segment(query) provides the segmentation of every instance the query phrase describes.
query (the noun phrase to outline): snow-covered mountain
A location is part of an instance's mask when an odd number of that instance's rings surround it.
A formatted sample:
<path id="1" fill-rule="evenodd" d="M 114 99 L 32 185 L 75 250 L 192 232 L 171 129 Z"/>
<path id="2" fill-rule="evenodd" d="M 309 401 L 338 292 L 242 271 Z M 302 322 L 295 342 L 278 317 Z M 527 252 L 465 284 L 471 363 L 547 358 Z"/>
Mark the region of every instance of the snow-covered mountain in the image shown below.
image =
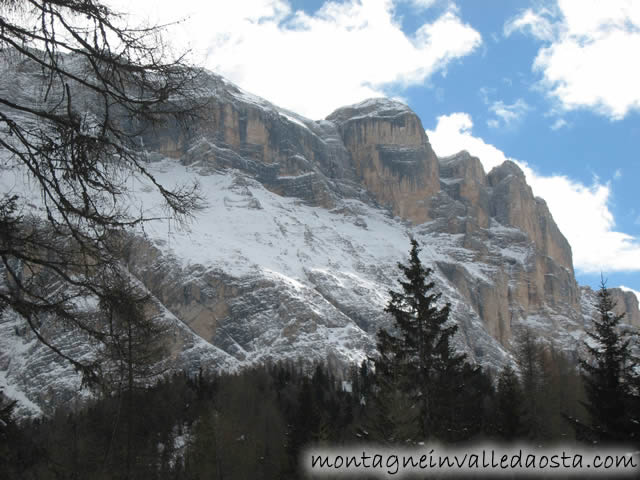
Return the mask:
<path id="1" fill-rule="evenodd" d="M 457 342 L 477 362 L 497 368 L 509 361 L 513 333 L 524 324 L 534 329 L 540 338 L 567 351 L 577 351 L 593 312 L 594 293 L 575 282 L 570 246 L 554 222 L 543 199 L 534 197 L 520 169 L 509 161 L 487 173 L 478 159 L 465 152 L 439 159 L 431 147 L 420 120 L 406 105 L 386 99 L 374 99 L 339 109 L 324 120 L 312 121 L 248 94 L 219 76 L 210 75 L 208 89 L 210 97 L 205 118 L 187 130 L 172 125 L 143 137 L 151 168 L 160 182 L 169 185 L 198 179 L 208 206 L 187 229 L 180 230 L 168 221 L 157 220 L 132 235 L 133 253 L 125 259 L 133 276 L 153 295 L 157 318 L 168 326 L 174 367 L 234 369 L 264 361 L 288 358 L 309 361 L 327 359 L 337 366 L 360 360 L 374 348 L 376 330 L 391 323 L 383 311 L 390 289 L 397 288 L 397 262 L 406 260 L 411 236 L 422 245 L 421 259 L 434 269 L 435 284 L 452 307 L 452 317 L 460 326 Z M 79 378 L 32 337 L 17 314 L 7 309 L 0 318 L 0 388 L 22 402 L 23 411 L 47 411 L 58 402 L 68 400 L 79 393 Z M 17 168 L 1 170 L 0 193 L 19 192 L 37 212 L 38 192 L 30 191 L 28 177 Z M 161 201 L 152 187 L 134 181 L 131 206 L 151 213 Z M 63 350 L 91 356 L 91 347 L 77 337 L 51 327 L 48 333 Z M 640 326 L 638 303 L 633 293 L 611 290 L 632 325 Z"/>

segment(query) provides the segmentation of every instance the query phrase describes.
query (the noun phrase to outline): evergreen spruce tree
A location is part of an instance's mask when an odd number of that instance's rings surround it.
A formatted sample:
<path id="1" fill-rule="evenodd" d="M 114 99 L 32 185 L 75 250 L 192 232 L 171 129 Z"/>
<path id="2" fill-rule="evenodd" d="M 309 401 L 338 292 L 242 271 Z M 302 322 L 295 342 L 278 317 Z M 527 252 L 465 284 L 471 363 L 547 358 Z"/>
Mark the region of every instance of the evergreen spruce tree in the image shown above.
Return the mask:
<path id="1" fill-rule="evenodd" d="M 629 369 L 628 376 L 628 386 L 629 386 L 625 404 L 625 410 L 628 420 L 627 426 L 628 428 L 628 440 L 634 443 L 637 447 L 640 446 L 640 376 L 636 369 L 638 362 L 637 358 L 634 357 L 632 361 L 632 368 Z M 638 332 L 636 332 L 636 343 Z"/>
<path id="2" fill-rule="evenodd" d="M 438 306 L 441 294 L 434 291 L 435 283 L 429 280 L 432 270 L 423 266 L 419 258 L 419 247 L 416 240 L 412 240 L 408 265 L 398 264 L 405 277 L 399 281 L 402 288 L 401 292 L 390 291 L 391 298 L 385 310 L 393 316 L 395 330 L 392 334 L 384 330 L 379 330 L 377 344 L 379 355 L 375 362 L 379 403 L 387 403 L 386 407 L 379 405 L 380 412 L 388 411 L 383 420 L 390 422 L 397 421 L 392 413 L 398 414 L 398 406 L 388 405 L 389 401 L 397 398 L 398 391 L 409 399 L 415 410 L 417 419 L 414 439 L 426 440 L 431 437 L 446 439 L 457 429 L 455 406 L 464 387 L 464 377 L 463 370 L 465 355 L 455 353 L 450 341 L 459 327 L 448 324 L 450 305 Z"/>
<path id="3" fill-rule="evenodd" d="M 16 441 L 15 437 L 17 432 L 14 415 L 14 411 L 17 405 L 17 401 L 11 400 L 5 395 L 0 387 L 0 468 L 6 470 L 8 476 L 10 464 L 15 463 L 15 452 L 12 448 L 12 443 Z"/>
<path id="4" fill-rule="evenodd" d="M 511 366 L 506 366 L 499 374 L 497 383 L 496 402 L 496 413 L 495 424 L 497 432 L 504 440 L 513 440 L 519 437 L 522 432 L 522 406 L 524 398 L 518 377 Z"/>
<path id="5" fill-rule="evenodd" d="M 398 348 L 398 339 L 389 334 L 384 330 L 379 330 L 378 335 L 378 355 L 375 360 L 375 392 L 371 399 L 369 409 L 370 420 L 367 427 L 370 439 L 377 442 L 393 444 L 419 438 L 422 430 L 418 421 L 418 411 L 415 407 L 414 398 L 406 393 L 406 382 L 403 365 L 397 352 Z"/>
<path id="6" fill-rule="evenodd" d="M 543 350 L 541 345 L 537 342 L 534 334 L 529 328 L 525 328 L 516 336 L 515 355 L 521 375 L 521 383 L 523 395 L 523 410 L 522 420 L 524 432 L 529 439 L 540 439 L 547 438 L 546 427 L 543 417 L 544 404 L 545 400 L 543 394 L 545 383 L 543 363 Z"/>
<path id="7" fill-rule="evenodd" d="M 591 330 L 586 332 L 590 340 L 584 343 L 589 356 L 580 360 L 585 385 L 587 400 L 584 404 L 591 418 L 591 425 L 587 426 L 576 422 L 578 437 L 595 442 L 617 442 L 630 440 L 635 436 L 633 431 L 637 429 L 630 416 L 633 410 L 632 405 L 637 403 L 638 399 L 632 384 L 632 371 L 630 347 L 630 341 L 620 329 L 619 323 L 625 316 L 614 312 L 615 304 L 602 279 L 596 307 L 598 315 Z"/>
<path id="8" fill-rule="evenodd" d="M 289 427 L 287 447 L 288 452 L 292 466 L 297 465 L 298 457 L 301 450 L 311 442 L 316 442 L 324 440 L 325 433 L 325 425 L 324 425 L 317 399 L 315 398 L 313 384 L 307 377 L 303 377 L 297 394 L 297 400 L 293 420 Z"/>

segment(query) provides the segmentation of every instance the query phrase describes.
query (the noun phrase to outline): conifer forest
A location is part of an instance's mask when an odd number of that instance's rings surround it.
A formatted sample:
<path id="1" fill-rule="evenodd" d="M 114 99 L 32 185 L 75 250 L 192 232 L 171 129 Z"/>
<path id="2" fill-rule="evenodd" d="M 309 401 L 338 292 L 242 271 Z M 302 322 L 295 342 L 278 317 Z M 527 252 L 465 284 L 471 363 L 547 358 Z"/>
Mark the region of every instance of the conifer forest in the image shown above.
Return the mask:
<path id="1" fill-rule="evenodd" d="M 530 185 L 573 188 L 574 197 L 600 200 L 593 241 L 615 241 L 628 256 L 604 255 L 620 272 L 633 271 L 638 240 L 617 231 L 606 202 L 612 182 L 624 182 L 628 169 L 611 171 L 613 181 L 587 187 L 564 176 L 546 177 L 471 135 L 471 117 L 465 113 L 438 116 L 438 122 L 462 122 L 455 137 L 505 158 L 485 164 L 465 150 L 437 157 L 432 145 L 442 132 L 425 124 L 394 90 L 378 90 L 390 82 L 405 92 L 480 44 L 453 1 L 326 1 L 318 11 L 304 13 L 287 0 L 271 2 L 256 20 L 237 23 L 255 30 L 278 18 L 277 31 L 303 36 L 329 20 L 346 22 L 346 33 L 379 26 L 380 17 L 391 19 L 385 30 L 420 63 L 378 85 L 372 78 L 358 84 L 356 102 L 314 121 L 248 93 L 171 43 L 165 34 L 177 25 L 140 23 L 101 0 L 0 0 L 0 480 L 217 480 L 343 478 L 305 471 L 310 450 L 396 450 L 443 448 L 461 449 L 484 445 L 603 450 L 613 449 L 640 464 L 640 312 L 633 288 L 611 287 L 601 272 L 599 290 L 580 284 L 573 260 L 587 257 L 562 234 L 559 222 L 578 229 L 572 215 L 551 216 L 556 204 L 535 195 Z M 513 133 L 525 115 L 558 115 L 557 105 L 547 114 L 520 99 L 508 105 L 484 85 L 476 99 L 488 114 L 487 127 Z M 538 17 L 529 10 L 503 27 L 505 41 L 518 29 L 547 42 L 566 31 L 547 26 L 550 10 Z M 438 21 L 401 34 L 397 7 L 421 12 L 444 7 Z M 618 123 L 639 100 L 607 109 L 600 93 L 589 104 Z M 554 116 L 553 134 L 559 137 L 579 122 Z M 449 50 L 456 35 L 443 33 L 448 27 L 470 35 L 456 51 Z M 225 32 L 208 37 L 213 47 L 232 40 Z M 374 7 L 376 22 L 349 17 Z M 371 34 L 358 50 L 377 57 Z M 556 52 L 550 46 L 537 55 L 535 69 Z M 445 98 L 441 88 L 432 91 L 436 106 Z M 291 54 L 286 64 L 301 62 L 300 54 Z M 344 478 L 383 478 L 363 473 Z"/>

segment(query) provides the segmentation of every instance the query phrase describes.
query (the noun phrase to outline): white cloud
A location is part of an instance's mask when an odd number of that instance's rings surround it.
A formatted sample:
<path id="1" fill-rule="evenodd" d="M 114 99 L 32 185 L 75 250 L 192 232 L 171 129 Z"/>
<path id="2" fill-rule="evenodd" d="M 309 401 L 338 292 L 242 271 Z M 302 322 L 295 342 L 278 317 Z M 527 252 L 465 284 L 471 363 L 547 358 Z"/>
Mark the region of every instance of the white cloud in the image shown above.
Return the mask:
<path id="1" fill-rule="evenodd" d="M 562 118 L 557 118 L 550 128 L 555 131 L 556 130 L 558 130 L 568 125 L 567 121 Z"/>
<path id="2" fill-rule="evenodd" d="M 406 3 L 412 6 L 415 10 L 420 11 L 426 10 L 435 7 L 445 8 L 458 13 L 459 9 L 454 0 L 397 0 L 397 3 Z"/>
<path id="3" fill-rule="evenodd" d="M 413 6 L 418 9 L 426 9 L 430 8 L 440 0 L 403 0 L 405 1 Z"/>
<path id="4" fill-rule="evenodd" d="M 640 109 L 640 63 L 636 58 L 640 48 L 640 3 L 636 0 L 608 0 L 605 6 L 601 0 L 558 0 L 555 12 L 544 9 L 537 12 L 529 9 L 505 24 L 504 33 L 508 36 L 518 29 L 530 33 L 546 43 L 538 53 L 533 65 L 534 69 L 542 74 L 541 86 L 567 110 L 590 108 L 614 120 L 623 119 L 631 110 Z"/>
<path id="5" fill-rule="evenodd" d="M 524 162 L 512 159 L 521 167 L 535 195 L 544 198 L 557 224 L 572 246 L 574 263 L 577 270 L 587 273 L 605 271 L 640 271 L 640 241 L 630 235 L 616 231 L 614 218 L 608 207 L 611 191 L 609 184 L 601 184 L 596 178 L 590 187 L 562 175 L 544 176 L 537 173 Z M 449 115 L 439 117 L 435 130 L 427 130 L 430 141 L 438 155 L 443 156 L 454 154 L 463 149 L 480 158 L 487 172 L 507 159 L 506 155 L 500 150 L 472 134 L 472 118 L 466 113 L 454 113 Z"/>
<path id="6" fill-rule="evenodd" d="M 502 101 L 495 101 L 490 105 L 489 110 L 501 120 L 493 119 L 488 121 L 488 125 L 493 128 L 503 127 L 508 127 L 512 126 L 521 120 L 522 118 L 531 108 L 522 98 L 516 100 L 513 104 L 506 104 Z"/>
<path id="7" fill-rule="evenodd" d="M 494 88 L 482 87 L 477 91 L 483 103 L 488 106 L 488 110 L 496 117 L 487 121 L 488 126 L 492 128 L 509 127 L 513 126 L 519 122 L 532 108 L 524 99 L 518 98 L 513 104 L 508 104 L 501 100 L 490 101 L 490 97 L 494 95 L 498 91 Z M 511 84 L 511 80 L 503 78 L 503 82 Z"/>
<path id="8" fill-rule="evenodd" d="M 324 117 L 337 107 L 390 92 L 390 88 L 422 84 L 435 72 L 443 70 L 450 62 L 473 52 L 482 42 L 480 34 L 459 19 L 454 8 L 447 9 L 434 22 L 422 24 L 411 36 L 403 32 L 392 0 L 350 0 L 343 2 L 328 1 L 312 15 L 293 9 L 287 0 L 229 0 L 213 2 L 206 0 L 184 2 L 141 0 L 125 5 L 124 0 L 111 0 L 124 9 L 135 8 L 137 12 L 154 12 L 157 20 L 162 22 L 186 16 L 186 20 L 175 28 L 174 38 L 188 38 L 198 61 L 244 88 L 277 104 L 313 118 Z"/>
<path id="9" fill-rule="evenodd" d="M 504 27 L 504 33 L 507 37 L 516 31 L 521 30 L 529 33 L 540 40 L 553 40 L 555 34 L 553 24 L 548 18 L 552 13 L 546 9 L 541 9 L 538 13 L 529 8 L 507 22 Z"/>
<path id="10" fill-rule="evenodd" d="M 438 117 L 436 130 L 426 130 L 429 140 L 438 156 L 446 156 L 454 154 L 462 150 L 466 150 L 481 159 L 484 167 L 487 172 L 507 160 L 503 152 L 492 145 L 485 143 L 480 137 L 474 137 L 471 133 L 473 123 L 469 114 L 465 113 L 454 113 L 449 115 L 445 115 Z"/>

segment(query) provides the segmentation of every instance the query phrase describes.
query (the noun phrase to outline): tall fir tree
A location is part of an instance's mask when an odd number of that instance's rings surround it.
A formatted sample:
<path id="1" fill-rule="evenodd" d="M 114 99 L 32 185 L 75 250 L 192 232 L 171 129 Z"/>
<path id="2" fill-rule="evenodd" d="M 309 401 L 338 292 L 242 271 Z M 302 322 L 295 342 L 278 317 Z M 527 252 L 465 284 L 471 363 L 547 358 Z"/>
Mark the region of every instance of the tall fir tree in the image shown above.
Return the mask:
<path id="1" fill-rule="evenodd" d="M 407 398 L 415 411 L 417 431 L 411 432 L 414 439 L 426 440 L 432 437 L 447 439 L 457 428 L 457 418 L 455 407 L 464 387 L 465 355 L 456 353 L 450 342 L 458 327 L 449 323 L 450 304 L 438 307 L 441 294 L 434 291 L 435 283 L 429 280 L 432 270 L 423 266 L 419 257 L 420 250 L 416 240 L 412 240 L 408 265 L 398 264 L 404 279 L 398 280 L 403 290 L 390 292 L 391 298 L 385 309 L 394 319 L 394 331 L 390 333 L 383 329 L 378 332 L 377 343 L 379 355 L 375 362 L 378 388 L 379 410 L 386 415 L 382 420 L 399 427 L 397 418 L 400 413 L 411 424 L 411 414 L 407 411 L 401 412 L 388 403 L 392 400 L 397 402 L 399 393 Z"/>
<path id="2" fill-rule="evenodd" d="M 382 329 L 378 333 L 378 341 L 377 345 L 378 355 L 374 360 L 375 366 L 375 389 L 371 401 L 370 415 L 371 419 L 368 426 L 370 439 L 381 443 L 395 444 L 418 438 L 422 432 L 418 418 L 419 413 L 412 397 L 406 393 L 406 381 L 400 355 L 398 355 L 398 339 Z"/>
<path id="3" fill-rule="evenodd" d="M 606 286 L 605 281 L 601 279 L 601 285 L 598 293 L 597 316 L 591 329 L 587 331 L 588 339 L 585 343 L 588 357 L 580 359 L 587 399 L 584 405 L 590 416 L 591 424 L 587 425 L 574 420 L 578 438 L 594 442 L 621 442 L 637 440 L 638 423 L 634 417 L 638 400 L 637 391 L 634 387 L 633 358 L 630 350 L 630 340 L 619 324 L 626 314 L 618 314 L 614 312 L 615 304 Z"/>
<path id="4" fill-rule="evenodd" d="M 523 410 L 522 414 L 523 434 L 530 439 L 543 439 L 548 438 L 543 414 L 545 399 L 543 394 L 545 385 L 545 374 L 543 366 L 543 349 L 532 330 L 526 328 L 517 334 L 515 345 L 515 355 L 521 376 L 521 384 L 523 396 Z"/>

